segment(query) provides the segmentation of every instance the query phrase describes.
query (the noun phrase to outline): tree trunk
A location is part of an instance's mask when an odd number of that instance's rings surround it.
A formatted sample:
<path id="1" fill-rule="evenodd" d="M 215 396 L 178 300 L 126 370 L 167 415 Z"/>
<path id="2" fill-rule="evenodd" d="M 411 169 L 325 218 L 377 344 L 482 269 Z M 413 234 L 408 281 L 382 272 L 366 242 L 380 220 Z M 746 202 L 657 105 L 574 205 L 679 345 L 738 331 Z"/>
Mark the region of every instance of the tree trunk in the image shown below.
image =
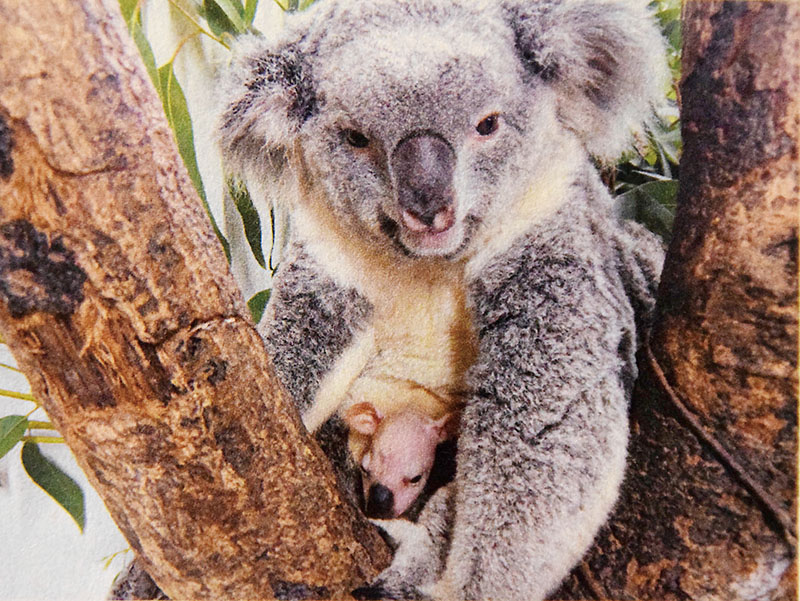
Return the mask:
<path id="1" fill-rule="evenodd" d="M 112 0 L 0 3 L 0 300 L 0 328 L 33 389 L 149 573 L 172 599 L 339 597 L 372 578 L 390 559 L 383 541 L 355 509 L 341 500 L 328 461 L 305 431 L 291 403 L 276 382 L 263 349 L 198 198 L 183 167 L 157 97 Z"/>
<path id="2" fill-rule="evenodd" d="M 595 547 L 565 587 L 565 596 L 589 595 L 623 599 L 794 599 L 796 593 L 795 540 L 797 428 L 797 239 L 800 174 L 797 143 L 800 138 L 800 5 L 789 2 L 726 2 L 690 1 L 684 5 L 683 34 L 682 129 L 684 144 L 675 228 L 659 291 L 657 324 L 639 366 L 642 373 L 633 404 L 629 468 L 616 513 L 597 539 Z"/>

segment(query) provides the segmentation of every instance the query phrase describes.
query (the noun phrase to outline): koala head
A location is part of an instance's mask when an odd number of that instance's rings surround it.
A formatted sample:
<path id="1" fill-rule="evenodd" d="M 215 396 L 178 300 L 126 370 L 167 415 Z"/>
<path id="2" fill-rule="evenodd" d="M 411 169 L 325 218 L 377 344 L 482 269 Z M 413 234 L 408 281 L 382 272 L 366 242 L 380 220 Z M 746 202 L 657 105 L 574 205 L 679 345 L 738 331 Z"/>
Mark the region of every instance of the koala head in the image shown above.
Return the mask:
<path id="1" fill-rule="evenodd" d="M 406 511 L 423 491 L 434 463 L 437 444 L 455 435 L 458 422 L 458 412 L 452 412 L 435 419 L 411 407 L 404 408 L 384 416 L 371 403 L 360 403 L 351 407 L 344 417 L 350 430 L 368 438 L 362 457 L 356 457 L 363 471 L 363 486 L 366 503 L 365 512 L 369 517 L 388 518 L 398 517 Z"/>
<path id="2" fill-rule="evenodd" d="M 547 176 L 557 149 L 574 145 L 573 161 L 615 158 L 629 143 L 631 130 L 640 127 L 663 92 L 663 44 L 641 0 L 605 0 L 320 0 L 311 10 L 287 17 L 287 26 L 278 40 L 251 38 L 242 42 L 223 88 L 225 100 L 219 130 L 224 155 L 232 167 L 266 180 L 292 175 L 317 192 L 336 219 L 353 234 L 410 257 L 454 257 L 466 252 L 482 222 L 507 210 L 513 200 Z"/>

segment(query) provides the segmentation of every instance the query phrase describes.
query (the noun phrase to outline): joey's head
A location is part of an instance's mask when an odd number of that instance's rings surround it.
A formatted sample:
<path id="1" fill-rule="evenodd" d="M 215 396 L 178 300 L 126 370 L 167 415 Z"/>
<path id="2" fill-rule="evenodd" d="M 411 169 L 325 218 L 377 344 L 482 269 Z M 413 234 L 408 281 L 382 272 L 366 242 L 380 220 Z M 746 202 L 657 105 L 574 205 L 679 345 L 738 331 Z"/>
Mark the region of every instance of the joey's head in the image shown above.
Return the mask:
<path id="1" fill-rule="evenodd" d="M 554 160 L 582 163 L 591 155 L 612 159 L 624 149 L 632 131 L 648 117 L 652 100 L 660 96 L 663 71 L 660 36 L 650 23 L 642 0 L 406 0 L 320 0 L 311 10 L 287 17 L 287 26 L 279 40 L 244 40 L 224 86 L 225 104 L 219 127 L 223 151 L 233 167 L 265 179 L 286 176 L 298 178 L 348 232 L 410 257 L 455 257 L 467 251 L 482 223 L 511 211 L 513 200 L 546 180 Z M 576 149 L 566 157 L 563 148 Z"/>
<path id="2" fill-rule="evenodd" d="M 384 416 L 369 403 L 359 403 L 348 410 L 345 420 L 351 430 L 368 438 L 362 457 L 355 457 L 362 469 L 364 494 L 366 505 L 365 511 L 368 516 L 378 518 L 389 518 L 398 517 L 408 510 L 423 491 L 433 466 L 437 444 L 455 435 L 458 422 L 458 414 L 454 412 L 434 419 L 412 407 L 404 408 Z"/>

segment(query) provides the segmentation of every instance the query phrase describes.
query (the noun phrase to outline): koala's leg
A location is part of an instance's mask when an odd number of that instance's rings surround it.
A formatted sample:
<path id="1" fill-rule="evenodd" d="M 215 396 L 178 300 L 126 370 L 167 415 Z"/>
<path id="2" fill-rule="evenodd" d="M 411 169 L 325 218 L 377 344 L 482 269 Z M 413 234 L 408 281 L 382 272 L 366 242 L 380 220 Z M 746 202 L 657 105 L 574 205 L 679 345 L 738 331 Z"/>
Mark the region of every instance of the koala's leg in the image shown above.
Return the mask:
<path id="1" fill-rule="evenodd" d="M 393 562 L 370 585 L 353 591 L 353 595 L 358 599 L 412 599 L 424 597 L 426 588 L 432 586 L 442 572 L 452 525 L 454 492 L 451 484 L 439 489 L 430 499 L 421 513 L 417 522 L 412 522 L 404 519 L 382 520 L 371 520 L 387 534 L 395 548 Z"/>

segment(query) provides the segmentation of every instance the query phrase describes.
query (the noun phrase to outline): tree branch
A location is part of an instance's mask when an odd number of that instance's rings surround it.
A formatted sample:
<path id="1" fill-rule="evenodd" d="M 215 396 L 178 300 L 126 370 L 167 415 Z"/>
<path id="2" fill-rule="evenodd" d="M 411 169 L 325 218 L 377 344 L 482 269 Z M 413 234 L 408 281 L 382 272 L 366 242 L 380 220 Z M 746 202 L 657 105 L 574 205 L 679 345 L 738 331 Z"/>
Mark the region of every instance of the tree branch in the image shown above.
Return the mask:
<path id="1" fill-rule="evenodd" d="M 372 527 L 339 496 L 332 471 L 277 382 L 201 204 L 182 165 L 159 102 L 113 2 L 97 0 L 0 4 L 0 329 L 39 399 L 135 551 L 161 588 L 173 598 L 268 598 L 298 594 L 338 597 L 371 578 L 389 561 L 388 549 Z"/>

